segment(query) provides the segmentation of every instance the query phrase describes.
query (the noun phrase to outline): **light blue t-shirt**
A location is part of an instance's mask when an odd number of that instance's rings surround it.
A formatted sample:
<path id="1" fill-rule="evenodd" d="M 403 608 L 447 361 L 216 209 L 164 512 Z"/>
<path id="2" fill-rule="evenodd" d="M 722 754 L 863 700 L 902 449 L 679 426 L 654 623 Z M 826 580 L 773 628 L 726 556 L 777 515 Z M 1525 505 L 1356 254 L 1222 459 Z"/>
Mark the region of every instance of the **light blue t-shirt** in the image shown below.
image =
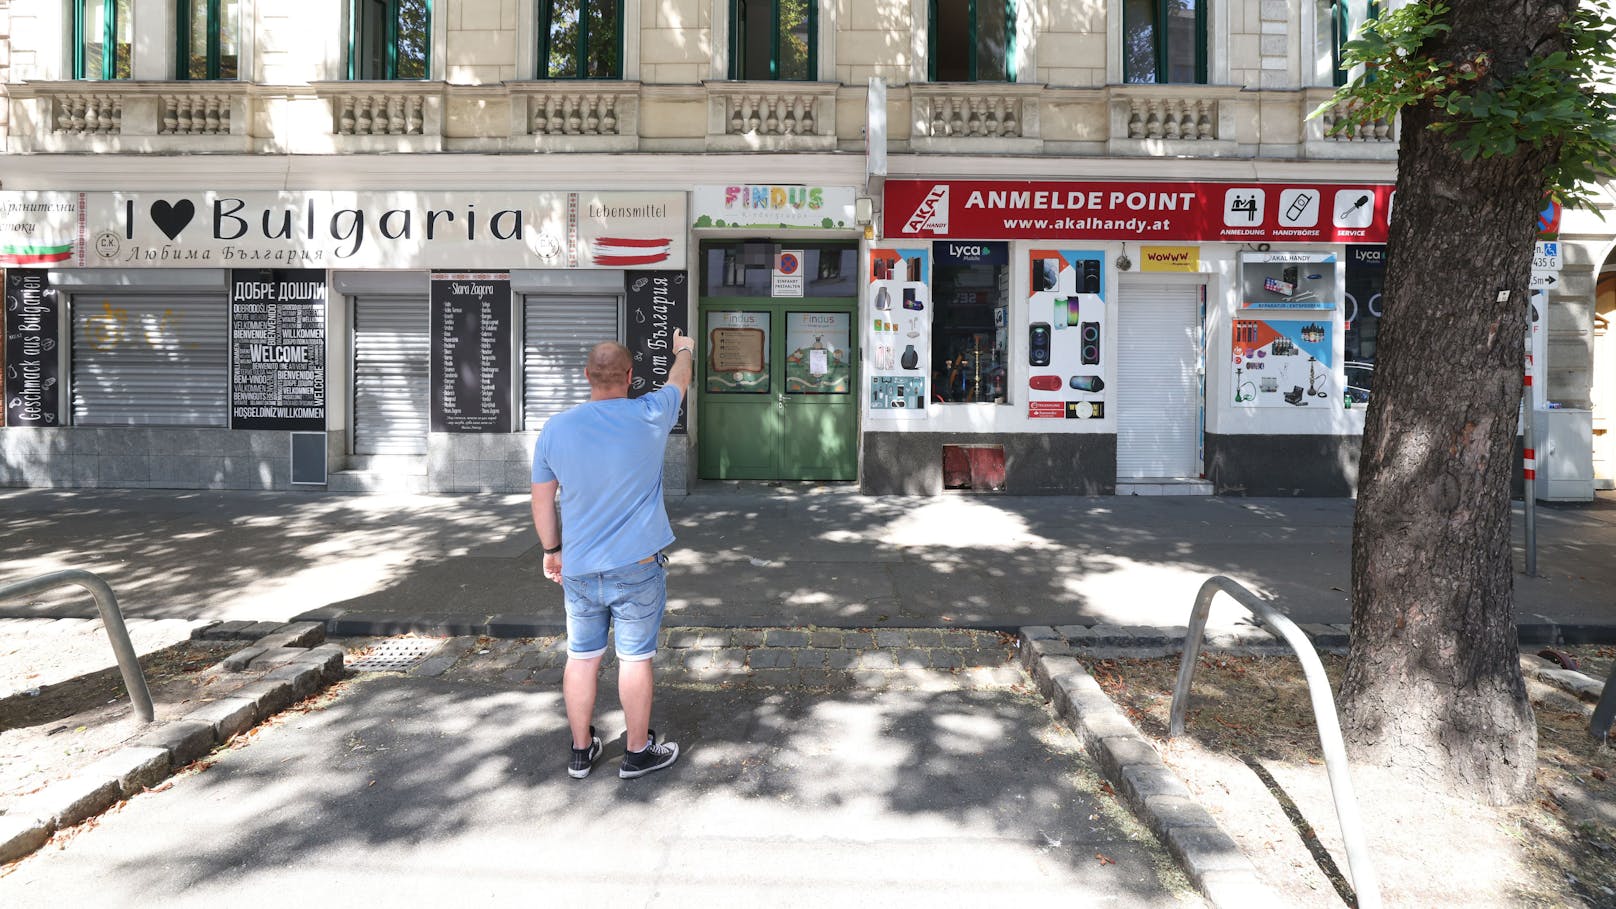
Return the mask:
<path id="1" fill-rule="evenodd" d="M 572 577 L 631 565 L 669 546 L 675 539 L 664 506 L 662 467 L 666 439 L 680 412 L 681 394 L 676 387 L 668 385 L 638 398 L 587 401 L 549 419 L 535 444 L 532 472 L 533 484 L 559 480 L 558 500 L 562 519 L 563 573 Z"/>

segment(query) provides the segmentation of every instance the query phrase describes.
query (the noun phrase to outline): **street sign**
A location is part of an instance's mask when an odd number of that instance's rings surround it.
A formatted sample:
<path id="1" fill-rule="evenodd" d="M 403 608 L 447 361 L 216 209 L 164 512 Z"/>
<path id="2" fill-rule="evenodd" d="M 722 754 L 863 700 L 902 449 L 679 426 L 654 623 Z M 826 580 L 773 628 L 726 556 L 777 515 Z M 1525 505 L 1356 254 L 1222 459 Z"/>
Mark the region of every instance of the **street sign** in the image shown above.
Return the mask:
<path id="1" fill-rule="evenodd" d="M 1557 288 L 1559 282 L 1559 273 L 1554 271 L 1541 271 L 1535 270 L 1531 272 L 1529 289 L 1533 290 Z"/>
<path id="2" fill-rule="evenodd" d="M 1558 241 L 1539 241 L 1535 245 L 1532 267 L 1534 271 L 1554 272 L 1561 271 L 1562 265 Z"/>

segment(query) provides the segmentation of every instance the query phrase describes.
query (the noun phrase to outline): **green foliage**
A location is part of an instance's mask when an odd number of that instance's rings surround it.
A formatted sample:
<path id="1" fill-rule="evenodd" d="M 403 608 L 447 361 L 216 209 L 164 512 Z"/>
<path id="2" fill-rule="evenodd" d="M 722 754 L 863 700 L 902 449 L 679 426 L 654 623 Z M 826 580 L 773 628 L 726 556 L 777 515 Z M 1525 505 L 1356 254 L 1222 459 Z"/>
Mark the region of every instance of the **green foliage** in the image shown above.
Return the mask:
<path id="1" fill-rule="evenodd" d="M 1428 50 L 1452 30 L 1443 20 L 1451 8 L 1441 0 L 1418 0 L 1366 25 L 1361 36 L 1343 46 L 1343 68 L 1363 66 L 1362 72 L 1310 115 L 1315 117 L 1334 107 L 1341 115 L 1331 133 L 1347 132 L 1377 120 L 1389 120 L 1406 107 L 1428 103 L 1438 115 L 1429 129 L 1450 137 L 1454 147 L 1466 160 L 1514 155 L 1521 147 L 1559 142 L 1560 154 L 1545 172 L 1545 190 L 1567 204 L 1589 204 L 1588 186 L 1601 179 L 1616 178 L 1616 18 L 1596 0 L 1584 0 L 1562 26 L 1570 49 L 1532 57 L 1518 73 L 1495 73 L 1491 53 L 1481 48 L 1460 59 L 1437 59 Z"/>

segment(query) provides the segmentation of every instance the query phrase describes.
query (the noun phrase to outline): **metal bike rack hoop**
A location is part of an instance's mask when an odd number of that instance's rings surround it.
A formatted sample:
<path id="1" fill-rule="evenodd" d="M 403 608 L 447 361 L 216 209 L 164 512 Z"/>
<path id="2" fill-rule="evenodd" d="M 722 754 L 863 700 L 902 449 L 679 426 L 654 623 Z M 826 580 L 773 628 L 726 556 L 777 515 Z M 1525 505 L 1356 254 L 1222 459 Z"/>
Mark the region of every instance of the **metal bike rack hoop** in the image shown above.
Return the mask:
<path id="1" fill-rule="evenodd" d="M 1373 870 L 1350 778 L 1348 762 L 1330 685 L 1322 664 L 1309 639 L 1294 622 L 1271 607 L 1238 582 L 1224 576 L 1213 576 L 1205 581 L 1198 592 L 1189 625 L 1171 707 L 1169 738 L 1183 734 L 1191 685 L 1212 601 L 1218 592 L 1225 593 L 1286 641 L 1296 653 L 1306 678 L 1331 790 L 1359 909 L 1378 909 L 1382 905 L 1377 878 Z"/>
<path id="2" fill-rule="evenodd" d="M 137 715 L 142 722 L 149 723 L 155 719 L 153 703 L 113 590 L 102 578 L 88 571 L 70 569 L 0 586 L 0 600 L 25 596 L 64 586 L 74 585 L 84 588 L 92 594 L 114 651 L 123 680 Z"/>

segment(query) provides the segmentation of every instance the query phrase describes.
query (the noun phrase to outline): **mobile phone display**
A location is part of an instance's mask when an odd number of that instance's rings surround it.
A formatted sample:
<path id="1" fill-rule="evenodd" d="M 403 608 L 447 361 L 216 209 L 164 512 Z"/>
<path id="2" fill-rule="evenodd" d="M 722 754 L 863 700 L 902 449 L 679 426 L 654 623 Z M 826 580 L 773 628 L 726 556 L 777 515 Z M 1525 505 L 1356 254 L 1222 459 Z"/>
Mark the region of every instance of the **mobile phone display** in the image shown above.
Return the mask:
<path id="1" fill-rule="evenodd" d="M 1082 270 L 1080 288 L 1083 293 L 1097 294 L 1101 293 L 1101 264 L 1098 260 L 1088 259 L 1081 262 Z"/>

